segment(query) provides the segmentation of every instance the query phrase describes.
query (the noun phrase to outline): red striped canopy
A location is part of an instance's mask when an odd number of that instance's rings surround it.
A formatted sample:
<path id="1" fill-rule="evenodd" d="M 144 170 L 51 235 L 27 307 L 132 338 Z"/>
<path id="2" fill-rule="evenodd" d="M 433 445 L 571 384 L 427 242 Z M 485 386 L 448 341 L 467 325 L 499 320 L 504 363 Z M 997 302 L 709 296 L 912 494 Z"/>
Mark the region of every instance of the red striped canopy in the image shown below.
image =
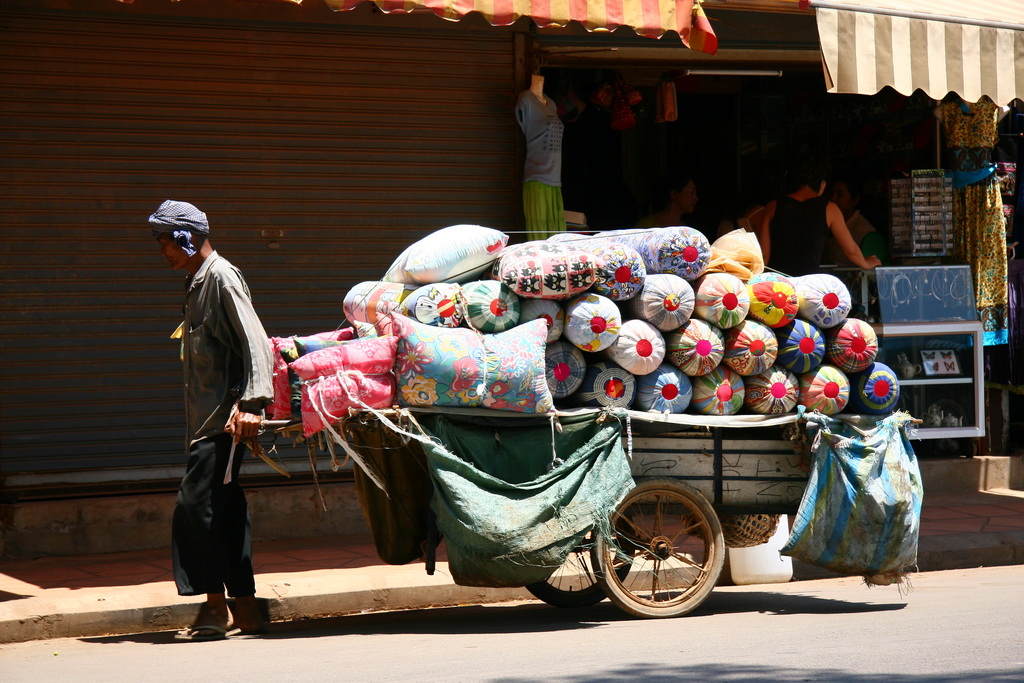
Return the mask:
<path id="1" fill-rule="evenodd" d="M 562 27 L 575 20 L 591 31 L 610 31 L 623 26 L 630 27 L 639 35 L 657 38 L 669 31 L 676 31 L 685 43 L 698 50 L 707 51 L 713 41 L 715 50 L 718 42 L 709 40 L 715 35 L 695 0 L 371 0 L 384 13 L 429 10 L 441 18 L 457 21 L 471 12 L 480 12 L 491 25 L 501 26 L 510 25 L 523 16 L 529 17 L 540 27 Z M 350 10 L 366 0 L 324 0 L 332 10 Z M 701 19 L 706 28 L 694 30 L 691 38 L 691 27 L 696 23 L 700 27 Z"/>

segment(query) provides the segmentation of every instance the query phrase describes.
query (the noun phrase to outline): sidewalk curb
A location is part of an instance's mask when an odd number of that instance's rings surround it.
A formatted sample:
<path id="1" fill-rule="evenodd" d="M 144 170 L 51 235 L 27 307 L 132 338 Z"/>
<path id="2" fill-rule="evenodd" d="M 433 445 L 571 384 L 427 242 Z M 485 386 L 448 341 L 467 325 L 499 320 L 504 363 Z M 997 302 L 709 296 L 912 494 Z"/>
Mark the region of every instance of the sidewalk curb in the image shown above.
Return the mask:
<path id="1" fill-rule="evenodd" d="M 917 571 L 926 572 L 998 566 L 1024 565 L 1024 529 L 1020 530 L 920 537 L 919 541 Z M 842 577 L 843 575 L 796 560 L 794 564 L 794 581 L 800 581 Z"/>
<path id="2" fill-rule="evenodd" d="M 1024 529 L 1011 531 L 983 532 L 970 534 L 942 535 L 922 537 L 919 542 L 918 563 L 921 571 L 932 571 L 973 568 L 983 566 L 1000 566 L 1024 564 Z"/>
<path id="3" fill-rule="evenodd" d="M 271 621 L 285 621 L 320 618 L 370 612 L 460 606 L 533 599 L 532 595 L 523 588 L 487 588 L 445 585 L 441 586 L 411 586 L 381 590 L 372 589 L 340 593 L 294 596 L 267 600 Z"/>
<path id="4" fill-rule="evenodd" d="M 258 594 L 274 623 L 381 611 L 448 607 L 534 599 L 525 588 L 490 588 L 453 585 L 446 563 L 439 562 L 434 576 L 426 575 L 422 564 L 351 569 L 326 569 L 297 573 L 262 574 L 257 576 Z M 16 597 L 0 603 L 0 644 L 59 638 L 78 638 L 176 630 L 191 625 L 203 597 L 176 597 L 174 583 L 166 581 L 135 586 L 95 587 L 63 591 L 58 595 L 23 602 Z M 1007 531 L 921 537 L 917 564 L 922 572 L 1024 564 L 1024 529 Z M 840 574 L 794 561 L 794 581 L 839 578 Z"/>
<path id="5" fill-rule="evenodd" d="M 279 574 L 257 576 L 258 595 L 265 606 L 272 622 L 322 618 L 369 612 L 469 605 L 533 599 L 525 588 L 495 588 L 459 586 L 452 583 L 444 565 L 440 563 L 434 576 L 427 576 L 422 565 L 388 568 L 374 568 L 373 572 L 354 570 L 320 570 L 302 573 L 310 576 Z M 81 589 L 70 596 L 48 600 L 42 605 L 35 601 L 36 614 L 17 614 L 17 599 L 3 603 L 12 614 L 0 617 L 0 644 L 59 638 L 77 638 L 121 634 L 178 630 L 192 624 L 202 597 L 177 597 L 173 582 L 161 582 L 137 586 L 116 588 L 117 596 L 112 596 L 103 588 Z"/>
<path id="6" fill-rule="evenodd" d="M 0 621 L 0 645 L 37 640 L 89 637 L 107 635 L 170 630 L 185 627 L 196 612 L 196 605 L 183 603 L 153 607 L 116 609 L 104 611 L 70 612 L 59 614 L 36 615 Z"/>

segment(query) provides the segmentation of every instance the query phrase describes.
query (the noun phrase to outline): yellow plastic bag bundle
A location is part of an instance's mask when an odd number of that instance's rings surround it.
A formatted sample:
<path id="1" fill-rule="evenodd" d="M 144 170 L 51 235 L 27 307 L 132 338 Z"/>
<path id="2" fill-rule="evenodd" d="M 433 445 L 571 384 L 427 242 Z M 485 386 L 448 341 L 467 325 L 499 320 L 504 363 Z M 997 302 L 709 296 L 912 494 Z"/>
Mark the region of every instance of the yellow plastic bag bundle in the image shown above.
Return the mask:
<path id="1" fill-rule="evenodd" d="M 705 273 L 720 272 L 732 274 L 744 281 L 764 271 L 764 262 L 760 246 L 754 233 L 739 229 L 735 229 L 717 238 L 711 246 L 711 257 Z"/>

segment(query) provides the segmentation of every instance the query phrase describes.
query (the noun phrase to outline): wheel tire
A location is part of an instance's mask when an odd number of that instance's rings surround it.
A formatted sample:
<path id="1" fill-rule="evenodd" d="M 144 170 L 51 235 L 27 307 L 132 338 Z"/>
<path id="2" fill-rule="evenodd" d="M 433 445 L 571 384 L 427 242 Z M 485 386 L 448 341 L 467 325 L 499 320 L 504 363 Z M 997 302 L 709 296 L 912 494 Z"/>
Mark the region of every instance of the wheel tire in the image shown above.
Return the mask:
<path id="1" fill-rule="evenodd" d="M 705 600 L 717 583 L 724 563 L 725 545 L 719 520 L 711 504 L 702 494 L 686 484 L 670 479 L 652 479 L 643 481 L 630 491 L 611 515 L 613 539 L 598 538 L 593 547 L 594 565 L 598 568 L 597 577 L 611 601 L 630 614 L 641 617 L 658 618 L 680 616 L 693 610 Z M 619 572 L 623 565 L 629 569 L 624 576 Z"/>
<path id="2" fill-rule="evenodd" d="M 524 587 L 535 597 L 553 606 L 560 607 L 575 608 L 592 606 L 605 599 L 606 595 L 593 570 L 593 561 L 591 549 L 593 544 L 592 537 L 589 533 L 583 544 L 572 551 L 567 557 L 565 561 L 547 580 L 530 584 Z M 618 570 L 624 578 L 629 570 L 629 564 L 625 564 Z"/>

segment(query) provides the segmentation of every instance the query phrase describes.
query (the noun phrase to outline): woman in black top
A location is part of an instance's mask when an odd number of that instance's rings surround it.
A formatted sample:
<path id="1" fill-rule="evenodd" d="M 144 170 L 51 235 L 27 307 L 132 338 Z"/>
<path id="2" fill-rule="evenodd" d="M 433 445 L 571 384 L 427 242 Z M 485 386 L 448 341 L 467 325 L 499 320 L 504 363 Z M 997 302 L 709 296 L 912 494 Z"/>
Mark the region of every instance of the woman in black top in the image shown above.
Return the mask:
<path id="1" fill-rule="evenodd" d="M 876 256 L 865 258 L 851 236 L 839 207 L 824 196 L 829 163 L 821 156 L 805 154 L 799 157 L 787 175 L 787 184 L 791 191 L 777 200 L 770 201 L 759 216 L 759 225 L 756 231 L 765 262 L 770 269 L 795 277 L 818 272 L 828 236 L 833 235 L 843 252 L 852 263 L 863 269 L 872 269 L 882 263 Z"/>

